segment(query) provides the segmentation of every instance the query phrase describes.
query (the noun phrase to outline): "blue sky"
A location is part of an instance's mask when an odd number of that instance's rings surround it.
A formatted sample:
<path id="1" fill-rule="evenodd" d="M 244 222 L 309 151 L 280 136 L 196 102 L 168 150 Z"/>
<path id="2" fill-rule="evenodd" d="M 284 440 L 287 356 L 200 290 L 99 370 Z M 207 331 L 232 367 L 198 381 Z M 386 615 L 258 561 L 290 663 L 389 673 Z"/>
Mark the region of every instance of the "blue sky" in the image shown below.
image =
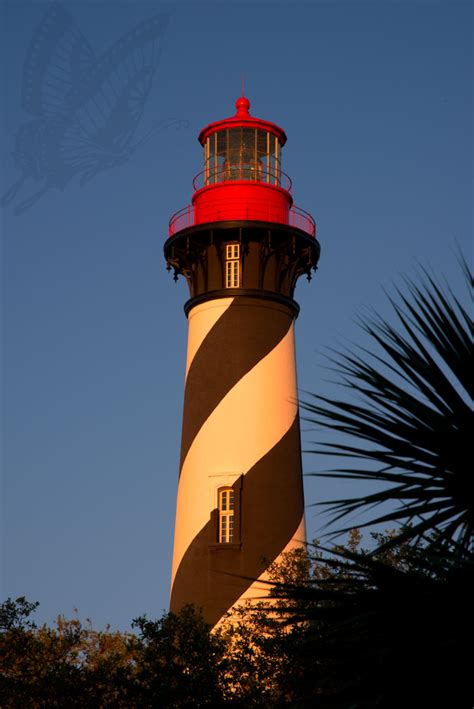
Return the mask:
<path id="1" fill-rule="evenodd" d="M 470 256 L 472 227 L 472 5 L 467 2 L 392 2 L 239 3 L 63 2 L 64 7 L 98 56 L 138 23 L 159 12 L 169 18 L 161 36 L 158 67 L 132 144 L 160 122 L 164 123 L 141 148 L 81 186 L 77 174 L 65 180 L 64 189 L 48 189 L 28 211 L 16 216 L 10 206 L 2 211 L 3 363 L 2 596 L 24 595 L 41 603 L 38 619 L 50 622 L 58 612 L 71 615 L 75 607 L 95 624 L 126 628 L 136 615 L 159 616 L 168 603 L 186 347 L 185 283 L 175 284 L 163 265 L 162 246 L 170 214 L 190 202 L 192 177 L 203 168 L 197 135 L 204 124 L 233 114 L 243 72 L 252 114 L 283 126 L 288 136 L 282 167 L 293 179 L 295 203 L 315 215 L 322 249 L 320 267 L 312 283 L 300 282 L 296 296 L 302 310 L 296 326 L 299 387 L 304 390 L 337 393 L 324 366 L 324 350 L 345 341 L 365 342 L 355 323 L 355 314 L 367 305 L 389 314 L 383 291 L 420 264 L 444 274 L 454 289 L 460 284 L 456 243 Z M 2 7 L 4 70 L 2 85 L 2 195 L 20 176 L 12 153 L 16 130 L 33 118 L 22 109 L 20 97 L 26 53 L 48 4 L 4 1 Z M 342 485 L 309 478 L 305 482 L 307 504 L 341 495 Z M 36 155 L 41 175 L 51 161 L 52 142 Z M 309 507 L 308 526 L 310 537 L 320 533 L 322 521 Z M 306 473 L 322 468 L 323 462 L 308 454 L 303 461 Z M 22 191 L 22 200 L 42 186 L 32 181 Z M 314 437 L 303 423 L 303 448 Z"/>

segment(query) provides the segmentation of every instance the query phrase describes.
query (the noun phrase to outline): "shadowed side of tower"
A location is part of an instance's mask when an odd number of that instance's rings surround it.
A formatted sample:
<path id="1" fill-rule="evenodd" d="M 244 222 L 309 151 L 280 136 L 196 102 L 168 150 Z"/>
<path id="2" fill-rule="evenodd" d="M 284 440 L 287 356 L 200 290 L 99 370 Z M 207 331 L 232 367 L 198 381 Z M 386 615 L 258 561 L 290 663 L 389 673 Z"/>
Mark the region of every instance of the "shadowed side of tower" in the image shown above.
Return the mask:
<path id="1" fill-rule="evenodd" d="M 172 579 L 171 608 L 174 612 L 190 601 L 201 607 L 207 620 L 214 625 L 231 606 L 245 597 L 262 595 L 262 587 L 254 582 L 283 551 L 305 541 L 300 435 L 298 414 L 294 338 L 294 321 L 299 309 L 292 297 L 297 278 L 315 268 L 320 253 L 311 216 L 295 208 L 280 166 L 280 148 L 287 138 L 279 127 L 249 116 L 247 98 L 238 99 L 236 116 L 208 126 L 199 136 L 206 156 L 202 187 L 196 186 L 192 205 L 173 216 L 165 249 L 168 266 L 186 277 L 191 296 L 185 307 L 189 323 L 188 350 Z"/>

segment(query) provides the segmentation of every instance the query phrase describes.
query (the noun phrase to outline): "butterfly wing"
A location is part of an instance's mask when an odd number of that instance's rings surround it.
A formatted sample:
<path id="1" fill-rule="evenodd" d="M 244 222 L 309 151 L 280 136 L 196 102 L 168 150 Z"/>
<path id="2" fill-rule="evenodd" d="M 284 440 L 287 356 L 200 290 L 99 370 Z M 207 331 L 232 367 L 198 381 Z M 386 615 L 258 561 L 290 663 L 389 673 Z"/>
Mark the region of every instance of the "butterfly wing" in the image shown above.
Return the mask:
<path id="1" fill-rule="evenodd" d="M 127 150 L 141 118 L 158 65 L 162 40 L 168 21 L 167 16 L 157 15 L 141 23 L 118 40 L 96 63 L 76 88 L 74 99 L 75 110 L 74 119 L 64 138 L 64 148 L 68 155 L 68 159 L 86 172 L 94 169 L 94 164 L 115 163 L 125 160 Z"/>
<path id="2" fill-rule="evenodd" d="M 23 108 L 32 115 L 48 119 L 71 111 L 74 92 L 88 74 L 95 63 L 95 57 L 91 47 L 65 8 L 58 2 L 53 2 L 49 7 L 31 41 L 23 67 L 22 88 L 21 92 Z"/>
<path id="3" fill-rule="evenodd" d="M 44 18 L 30 49 L 24 70 L 23 103 L 29 112 L 42 117 L 25 126 L 18 137 L 16 163 L 23 171 L 23 178 L 8 191 L 4 198 L 4 205 L 11 202 L 23 181 L 30 177 L 45 181 L 45 188 L 18 206 L 18 213 L 27 209 L 50 187 L 63 188 L 74 175 L 81 175 L 81 183 L 89 180 L 100 171 L 126 161 L 130 156 L 130 142 L 140 121 L 158 64 L 162 39 L 168 20 L 166 16 L 155 16 L 140 24 L 117 41 L 98 61 L 94 61 L 92 50 L 74 25 L 69 15 L 59 3 L 54 3 Z"/>

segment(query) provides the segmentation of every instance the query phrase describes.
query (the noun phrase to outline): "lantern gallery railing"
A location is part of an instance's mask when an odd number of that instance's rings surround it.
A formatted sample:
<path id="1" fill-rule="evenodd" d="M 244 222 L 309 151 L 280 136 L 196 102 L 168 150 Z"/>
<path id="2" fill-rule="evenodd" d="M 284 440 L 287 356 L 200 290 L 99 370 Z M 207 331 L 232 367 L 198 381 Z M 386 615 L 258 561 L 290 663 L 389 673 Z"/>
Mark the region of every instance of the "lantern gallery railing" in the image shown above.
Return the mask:
<path id="1" fill-rule="evenodd" d="M 169 237 L 182 230 L 195 225 L 209 222 L 242 219 L 253 221 L 269 221 L 275 223 L 286 224 L 302 230 L 312 237 L 316 238 L 316 224 L 313 216 L 304 210 L 293 205 L 289 210 L 279 209 L 272 205 L 267 205 L 260 200 L 251 201 L 247 200 L 243 202 L 234 202 L 226 203 L 225 207 L 216 206 L 211 208 L 195 210 L 194 206 L 190 204 L 177 212 L 171 217 L 169 224 Z"/>
<path id="2" fill-rule="evenodd" d="M 193 187 L 195 191 L 207 186 L 225 182 L 240 181 L 248 181 L 257 182 L 279 187 L 291 193 L 292 187 L 292 182 L 289 176 L 279 169 L 271 170 L 273 169 L 265 170 L 258 160 L 256 165 L 254 162 L 237 164 L 229 164 L 224 161 L 221 165 L 215 167 L 209 167 L 195 176 L 193 183 Z"/>
<path id="3" fill-rule="evenodd" d="M 316 223 L 313 217 L 310 213 L 294 205 L 289 210 L 289 215 L 288 224 L 307 233 L 314 238 L 316 238 Z"/>
<path id="4" fill-rule="evenodd" d="M 168 235 L 171 236 L 180 231 L 194 225 L 194 207 L 190 204 L 178 211 L 173 214 L 169 222 L 169 226 Z"/>

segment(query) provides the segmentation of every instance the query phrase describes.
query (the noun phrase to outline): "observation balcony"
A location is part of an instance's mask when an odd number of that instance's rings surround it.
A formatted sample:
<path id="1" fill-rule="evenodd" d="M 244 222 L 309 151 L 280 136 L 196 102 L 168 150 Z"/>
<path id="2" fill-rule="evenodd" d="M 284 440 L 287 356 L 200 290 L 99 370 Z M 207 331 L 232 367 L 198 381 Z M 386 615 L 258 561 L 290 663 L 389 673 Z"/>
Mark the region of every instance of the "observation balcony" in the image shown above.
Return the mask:
<path id="1" fill-rule="evenodd" d="M 312 238 L 316 238 L 316 226 L 314 218 L 309 213 L 293 204 L 291 178 L 278 167 L 265 169 L 259 159 L 236 164 L 223 161 L 219 166 L 217 162 L 196 175 L 193 181 L 193 192 L 192 203 L 173 214 L 169 223 L 169 237 L 173 236 L 184 229 L 200 224 L 227 221 L 263 221 L 292 226 L 304 232 Z"/>

